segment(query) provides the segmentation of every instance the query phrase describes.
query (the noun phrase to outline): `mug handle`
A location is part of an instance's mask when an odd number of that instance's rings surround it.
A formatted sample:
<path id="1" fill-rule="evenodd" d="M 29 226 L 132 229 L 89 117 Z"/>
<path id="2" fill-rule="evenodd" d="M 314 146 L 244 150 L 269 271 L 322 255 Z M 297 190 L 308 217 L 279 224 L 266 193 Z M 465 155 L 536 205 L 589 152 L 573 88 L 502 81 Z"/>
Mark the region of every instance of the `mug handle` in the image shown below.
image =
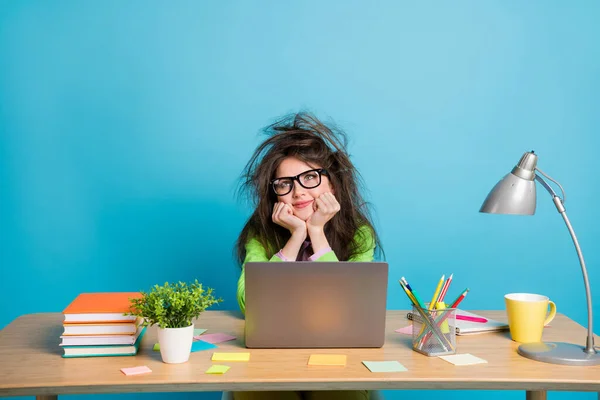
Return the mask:
<path id="1" fill-rule="evenodd" d="M 556 314 L 556 306 L 554 302 L 550 301 L 549 302 L 550 310 L 549 314 L 544 322 L 544 326 L 547 326 L 554 318 Z"/>

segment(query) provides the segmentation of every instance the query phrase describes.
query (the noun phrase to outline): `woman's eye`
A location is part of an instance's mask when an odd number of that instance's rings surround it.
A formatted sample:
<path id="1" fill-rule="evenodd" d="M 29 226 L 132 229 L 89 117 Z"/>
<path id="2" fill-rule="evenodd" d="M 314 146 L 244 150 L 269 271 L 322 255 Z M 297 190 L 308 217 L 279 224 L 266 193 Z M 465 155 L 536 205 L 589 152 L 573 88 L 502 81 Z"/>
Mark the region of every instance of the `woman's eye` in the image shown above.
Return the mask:
<path id="1" fill-rule="evenodd" d="M 315 179 L 316 179 L 316 175 L 315 173 L 312 173 L 305 175 L 303 178 L 304 181 L 309 181 Z"/>
<path id="2" fill-rule="evenodd" d="M 275 188 L 278 189 L 288 189 L 290 186 L 290 182 L 286 181 L 282 181 L 284 182 L 279 182 L 275 184 Z"/>

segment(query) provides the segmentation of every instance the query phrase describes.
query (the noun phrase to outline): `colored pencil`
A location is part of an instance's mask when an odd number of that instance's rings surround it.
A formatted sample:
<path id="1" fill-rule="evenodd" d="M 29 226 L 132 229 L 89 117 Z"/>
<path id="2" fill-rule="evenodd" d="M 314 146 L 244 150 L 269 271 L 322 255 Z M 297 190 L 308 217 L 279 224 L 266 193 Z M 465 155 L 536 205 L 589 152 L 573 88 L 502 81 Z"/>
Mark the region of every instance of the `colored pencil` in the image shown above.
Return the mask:
<path id="1" fill-rule="evenodd" d="M 453 277 L 453 274 L 451 274 L 449 278 L 446 281 L 439 296 L 438 301 L 439 302 L 443 302 L 444 299 L 447 293 L 449 286 L 452 281 Z"/>
<path id="2" fill-rule="evenodd" d="M 436 307 L 436 303 L 446 276 L 444 275 L 443 274 L 439 281 L 433 294 L 432 299 L 429 305 L 429 310 L 434 310 Z"/>
<path id="3" fill-rule="evenodd" d="M 450 308 L 456 308 L 465 297 L 470 289 L 468 288 L 462 292 L 452 304 Z"/>

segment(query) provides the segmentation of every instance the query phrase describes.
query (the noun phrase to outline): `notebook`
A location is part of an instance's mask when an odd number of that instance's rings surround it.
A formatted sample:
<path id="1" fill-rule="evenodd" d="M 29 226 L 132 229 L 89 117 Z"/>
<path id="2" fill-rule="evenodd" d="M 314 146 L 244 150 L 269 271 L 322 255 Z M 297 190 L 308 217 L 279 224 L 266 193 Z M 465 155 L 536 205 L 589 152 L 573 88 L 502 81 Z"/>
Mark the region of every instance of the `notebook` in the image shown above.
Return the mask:
<path id="1" fill-rule="evenodd" d="M 143 319 L 139 316 L 136 321 L 132 322 L 110 323 L 91 323 L 87 324 L 79 323 L 63 323 L 63 336 L 89 336 L 112 335 L 132 335 L 136 333 L 138 326 L 142 323 Z"/>
<path id="2" fill-rule="evenodd" d="M 245 343 L 247 348 L 376 348 L 384 345 L 388 272 L 388 264 L 384 262 L 308 262 L 299 261 L 282 263 L 262 262 L 250 262 L 245 265 L 245 302 L 246 308 Z"/>
<path id="3" fill-rule="evenodd" d="M 130 298 L 140 298 L 142 295 L 138 292 L 104 292 L 102 293 L 80 293 L 63 311 L 65 323 L 116 322 L 132 322 L 136 320 L 135 316 L 124 315 L 129 312 L 131 307 Z"/>
<path id="4" fill-rule="evenodd" d="M 461 309 L 457 309 L 455 314 L 488 319 L 485 323 L 460 320 L 455 320 L 456 328 L 456 335 L 465 335 L 489 332 L 508 330 L 509 328 L 507 323 L 495 320 L 470 312 Z M 415 316 L 412 312 L 408 312 L 407 317 L 410 321 L 415 319 L 420 320 L 420 316 Z"/>
<path id="5" fill-rule="evenodd" d="M 119 335 L 101 335 L 79 336 L 61 336 L 62 340 L 60 346 L 77 346 L 110 345 L 133 345 L 139 336 L 146 327 L 139 325 L 135 334 Z"/>
<path id="6" fill-rule="evenodd" d="M 137 354 L 138 350 L 146 329 L 143 329 L 133 345 L 102 345 L 92 346 L 88 345 L 78 346 L 63 346 L 64 353 L 62 357 L 65 358 L 90 357 L 107 356 L 132 356 Z"/>

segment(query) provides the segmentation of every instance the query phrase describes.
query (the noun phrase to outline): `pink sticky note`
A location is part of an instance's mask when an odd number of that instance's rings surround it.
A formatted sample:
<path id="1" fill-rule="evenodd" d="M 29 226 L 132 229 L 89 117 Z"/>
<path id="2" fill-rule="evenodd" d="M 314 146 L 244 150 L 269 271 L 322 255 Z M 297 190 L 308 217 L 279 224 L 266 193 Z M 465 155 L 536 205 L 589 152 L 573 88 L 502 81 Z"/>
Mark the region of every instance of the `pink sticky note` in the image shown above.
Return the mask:
<path id="1" fill-rule="evenodd" d="M 213 344 L 219 343 L 236 339 L 236 337 L 227 334 L 221 333 L 214 333 L 212 334 L 206 334 L 198 336 L 197 338 L 202 341 Z"/>
<path id="2" fill-rule="evenodd" d="M 121 371 L 126 375 L 138 375 L 147 373 L 151 373 L 152 371 L 149 367 L 145 366 L 138 366 L 140 367 L 122 368 Z"/>
<path id="3" fill-rule="evenodd" d="M 401 333 L 403 334 L 412 335 L 412 325 L 408 325 L 408 326 L 395 330 L 395 332 Z"/>

